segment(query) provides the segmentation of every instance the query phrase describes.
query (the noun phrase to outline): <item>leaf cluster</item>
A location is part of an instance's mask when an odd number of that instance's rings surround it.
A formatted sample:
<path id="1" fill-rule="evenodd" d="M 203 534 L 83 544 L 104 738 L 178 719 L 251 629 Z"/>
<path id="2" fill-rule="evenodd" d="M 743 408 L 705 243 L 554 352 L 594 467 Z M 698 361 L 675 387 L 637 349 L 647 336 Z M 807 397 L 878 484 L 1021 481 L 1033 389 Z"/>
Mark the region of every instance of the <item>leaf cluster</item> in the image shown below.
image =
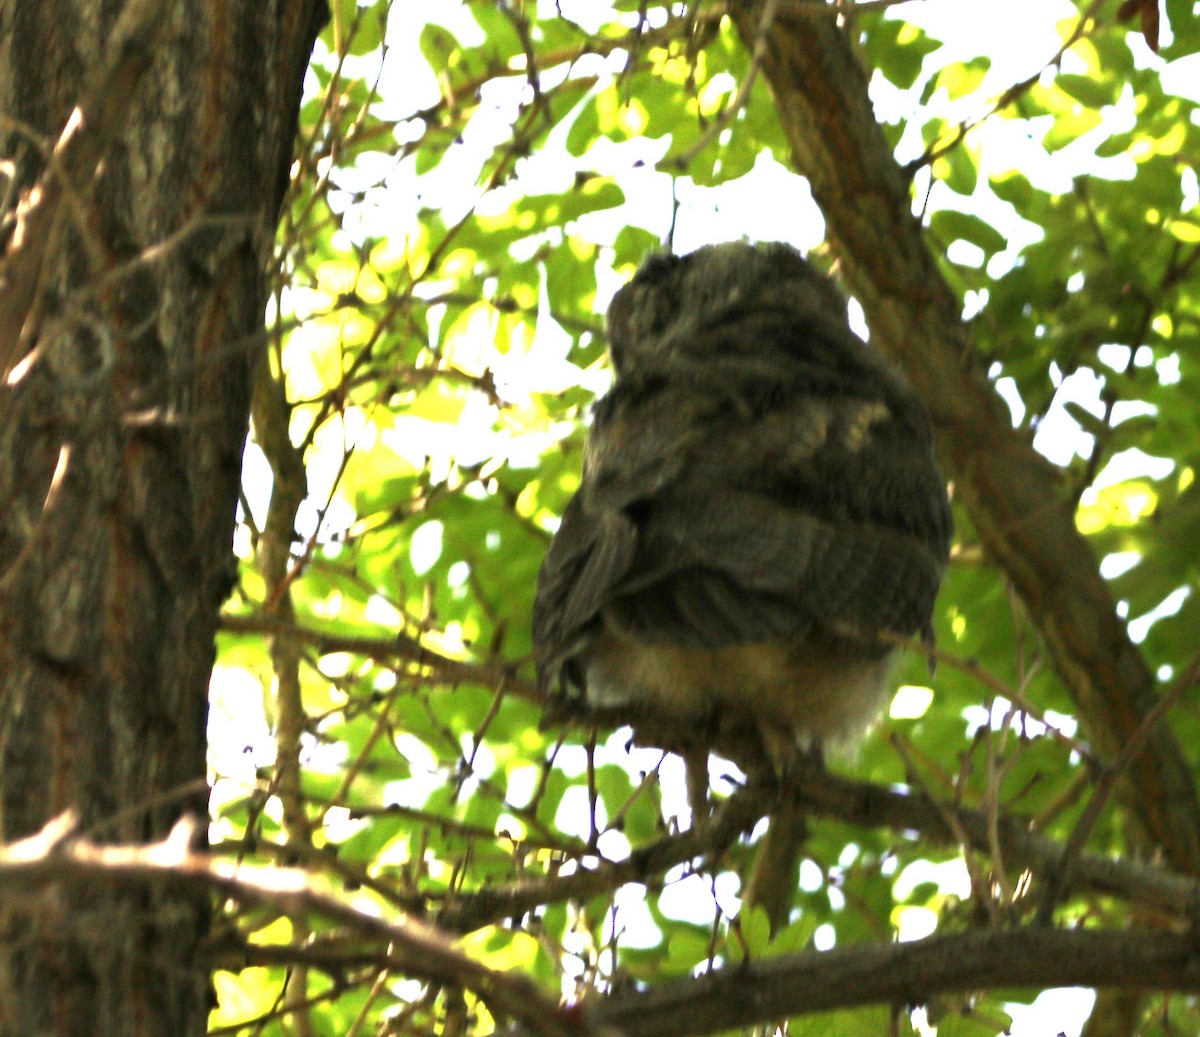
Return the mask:
<path id="1" fill-rule="evenodd" d="M 300 864 L 357 902 L 441 924 L 475 960 L 581 1003 L 784 953 L 1028 923 L 1043 902 L 1043 877 L 1011 864 L 1000 849 L 826 817 L 812 821 L 790 927 L 775 940 L 737 897 L 758 833 L 751 822 L 723 844 L 706 843 L 687 804 L 679 759 L 629 742 L 629 730 L 545 730 L 532 676 L 529 617 L 539 560 L 577 481 L 591 400 L 607 385 L 602 309 L 645 254 L 756 182 L 764 167 L 778 170 L 792 196 L 771 199 L 780 211 L 813 208 L 803 181 L 781 169 L 790 159 L 771 91 L 720 4 L 411 4 L 340 0 L 313 58 L 292 185 L 280 232 L 268 354 L 253 417 L 237 543 L 241 567 L 213 684 L 214 847 L 241 860 Z M 1171 71 L 1200 48 L 1200 21 L 1186 3 L 1169 0 L 1159 57 L 1104 4 L 1078 3 L 1032 73 L 1005 78 L 986 32 L 965 44 L 884 5 L 848 19 L 888 141 L 911 181 L 914 210 L 969 325 L 972 356 L 1010 405 L 1014 422 L 1055 464 L 1119 609 L 1165 688 L 1193 665 L 1200 604 L 1200 187 L 1200 118 Z M 931 688 L 924 657 L 910 652 L 897 670 L 894 714 L 833 769 L 1009 819 L 1065 843 L 1079 824 L 1105 767 L 1030 617 L 959 508 L 958 540 L 936 619 L 942 658 Z M 370 961 L 371 941 L 321 918 L 254 912 L 231 902 L 220 913 L 249 967 L 219 972 L 211 1033 L 490 1033 L 509 1023 L 476 988 Z M 944 1034 L 996 1034 L 1036 991 L 1005 989 L 937 998 L 791 1020 L 790 1034 L 905 1032 L 921 1018 Z M 1071 887 L 1053 912 L 1059 924 L 1128 926 L 1137 913 L 1124 899 Z M 1118 858 L 1137 851 L 1117 802 L 1101 802 L 1086 849 Z M 1195 1001 L 1179 995 L 1144 1004 L 1144 1033 L 1184 1032 L 1200 1023 Z M 1168 720 L 1196 765 L 1200 717 L 1186 694 Z M 730 764 L 713 760 L 713 800 L 729 802 L 743 779 Z"/>

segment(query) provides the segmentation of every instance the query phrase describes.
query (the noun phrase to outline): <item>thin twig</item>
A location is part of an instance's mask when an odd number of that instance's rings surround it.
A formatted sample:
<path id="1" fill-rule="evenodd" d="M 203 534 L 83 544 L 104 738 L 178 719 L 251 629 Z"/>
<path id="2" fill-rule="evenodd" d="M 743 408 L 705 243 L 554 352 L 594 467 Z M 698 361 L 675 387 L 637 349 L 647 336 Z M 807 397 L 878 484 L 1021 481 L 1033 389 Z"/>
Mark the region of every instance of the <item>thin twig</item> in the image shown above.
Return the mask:
<path id="1" fill-rule="evenodd" d="M 1038 914 L 1039 922 L 1048 923 L 1069 884 L 1074 864 L 1120 779 L 1145 748 L 1158 725 L 1186 692 L 1200 679 L 1200 654 L 1196 654 L 1170 688 L 1146 714 L 1116 760 L 1102 771 L 1093 793 L 1064 846 L 1057 876 L 1047 885 Z"/>
<path id="2" fill-rule="evenodd" d="M 714 142 L 729 124 L 745 106 L 758 75 L 766 50 L 768 36 L 777 11 L 780 0 L 766 0 L 756 35 L 749 68 L 735 96 L 717 116 L 708 128 L 691 147 L 677 155 L 664 157 L 658 164 L 657 168 L 664 171 L 678 172 L 685 171 L 692 160 Z"/>

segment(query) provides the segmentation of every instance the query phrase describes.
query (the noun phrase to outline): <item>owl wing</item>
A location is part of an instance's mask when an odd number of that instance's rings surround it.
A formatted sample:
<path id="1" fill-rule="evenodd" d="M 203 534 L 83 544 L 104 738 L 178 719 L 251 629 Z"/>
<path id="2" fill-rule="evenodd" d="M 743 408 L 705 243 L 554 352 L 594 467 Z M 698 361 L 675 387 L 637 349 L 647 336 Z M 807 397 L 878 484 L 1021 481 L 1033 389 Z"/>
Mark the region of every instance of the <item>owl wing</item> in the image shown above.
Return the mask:
<path id="1" fill-rule="evenodd" d="M 533 636 L 542 686 L 555 683 L 560 666 L 586 642 L 603 609 L 614 597 L 634 566 L 638 543 L 643 535 L 640 512 L 643 502 L 654 499 L 680 480 L 701 444 L 714 402 L 705 396 L 658 378 L 647 380 L 631 378 L 618 384 L 598 403 L 588 439 L 582 487 L 570 501 L 540 569 L 533 614 Z"/>
<path id="2" fill-rule="evenodd" d="M 928 635 L 930 615 L 945 562 L 936 549 L 903 531 L 870 522 L 838 520 L 754 493 L 731 490 L 698 513 L 699 502 L 682 497 L 664 503 L 641 531 L 623 580 L 607 605 L 609 620 L 627 635 L 645 643 L 715 648 L 802 634 L 816 626 L 870 644 L 884 631 L 903 636 Z"/>

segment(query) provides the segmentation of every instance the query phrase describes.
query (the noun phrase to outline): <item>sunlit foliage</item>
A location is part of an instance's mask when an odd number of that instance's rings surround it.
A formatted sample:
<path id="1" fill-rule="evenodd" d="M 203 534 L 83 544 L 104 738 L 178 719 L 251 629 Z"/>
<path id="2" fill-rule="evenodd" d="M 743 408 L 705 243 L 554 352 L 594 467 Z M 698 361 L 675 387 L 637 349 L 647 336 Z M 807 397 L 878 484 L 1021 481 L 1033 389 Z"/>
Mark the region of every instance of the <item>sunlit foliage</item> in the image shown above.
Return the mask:
<path id="1" fill-rule="evenodd" d="M 580 898 L 562 880 L 690 825 L 679 760 L 628 746 L 628 732 L 543 730 L 530 659 L 529 616 L 539 559 L 577 480 L 590 402 L 607 384 L 602 311 L 648 250 L 732 237 L 789 238 L 834 267 L 805 181 L 793 175 L 771 93 L 719 4 L 338 2 L 312 61 L 290 194 L 283 214 L 268 341 L 247 454 L 237 549 L 241 564 L 212 685 L 213 844 L 223 856 L 296 865 L 345 898 L 421 914 L 460 938 L 465 954 L 570 998 L 702 972 L 710 963 L 1021 919 L 1026 876 L 997 859 L 889 830 L 813 820 L 791 928 L 769 945 L 763 918 L 737 912 L 750 841 L 635 882 L 615 878 Z M 1115 22 L 1115 4 L 868 5 L 848 23 L 871 75 L 876 112 L 913 183 L 913 208 L 963 305 L 975 353 L 1037 447 L 1066 472 L 1088 538 L 1135 637 L 1166 688 L 1191 662 L 1200 625 L 1200 226 L 1197 19 L 1186 2 L 1167 2 L 1156 56 L 1136 25 Z M 947 657 L 931 683 L 922 657 L 902 661 L 891 715 L 833 769 L 883 784 L 908 782 L 940 799 L 1030 819 L 1042 834 L 1065 840 L 1088 800 L 1098 762 L 1034 627 L 960 512 L 954 561 L 937 609 L 937 638 Z M 490 1033 L 497 1021 L 474 993 L 385 966 L 357 937 L 320 918 L 263 916 L 227 903 L 216 920 L 232 948 L 217 975 L 214 1034 Z M 1033 991 L 1002 990 L 898 1012 L 898 1032 L 940 1024 L 944 1033 L 996 1034 Z M 890 1015 L 878 1006 L 791 1024 L 790 1033 L 884 1033 Z M 1146 1033 L 1193 1032 L 1200 1015 L 1188 999 L 1146 1003 Z M 1059 909 L 1063 920 L 1127 920 L 1129 905 L 1080 894 Z M 1092 832 L 1089 850 L 1127 853 L 1122 815 L 1110 804 Z M 1193 692 L 1170 715 L 1179 740 L 1196 764 L 1200 727 Z M 531 889 L 522 910 L 491 909 L 481 890 Z M 715 759 L 714 795 L 728 795 L 739 775 Z"/>

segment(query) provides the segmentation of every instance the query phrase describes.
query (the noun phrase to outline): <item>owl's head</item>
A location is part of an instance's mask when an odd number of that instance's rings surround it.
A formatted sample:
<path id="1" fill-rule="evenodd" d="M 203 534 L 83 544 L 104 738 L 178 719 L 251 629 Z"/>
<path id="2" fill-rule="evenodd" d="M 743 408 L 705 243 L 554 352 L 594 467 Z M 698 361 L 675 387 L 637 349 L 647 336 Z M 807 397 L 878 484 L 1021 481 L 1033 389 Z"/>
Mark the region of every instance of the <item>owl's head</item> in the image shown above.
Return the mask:
<path id="1" fill-rule="evenodd" d="M 729 346 L 731 337 L 709 334 L 749 313 L 780 312 L 797 321 L 846 326 L 846 301 L 831 281 L 788 244 L 731 242 L 705 246 L 683 257 L 666 254 L 653 255 L 645 261 L 631 282 L 616 294 L 607 313 L 610 351 L 618 377 L 642 366 L 656 366 L 676 356 L 696 357 Z"/>

